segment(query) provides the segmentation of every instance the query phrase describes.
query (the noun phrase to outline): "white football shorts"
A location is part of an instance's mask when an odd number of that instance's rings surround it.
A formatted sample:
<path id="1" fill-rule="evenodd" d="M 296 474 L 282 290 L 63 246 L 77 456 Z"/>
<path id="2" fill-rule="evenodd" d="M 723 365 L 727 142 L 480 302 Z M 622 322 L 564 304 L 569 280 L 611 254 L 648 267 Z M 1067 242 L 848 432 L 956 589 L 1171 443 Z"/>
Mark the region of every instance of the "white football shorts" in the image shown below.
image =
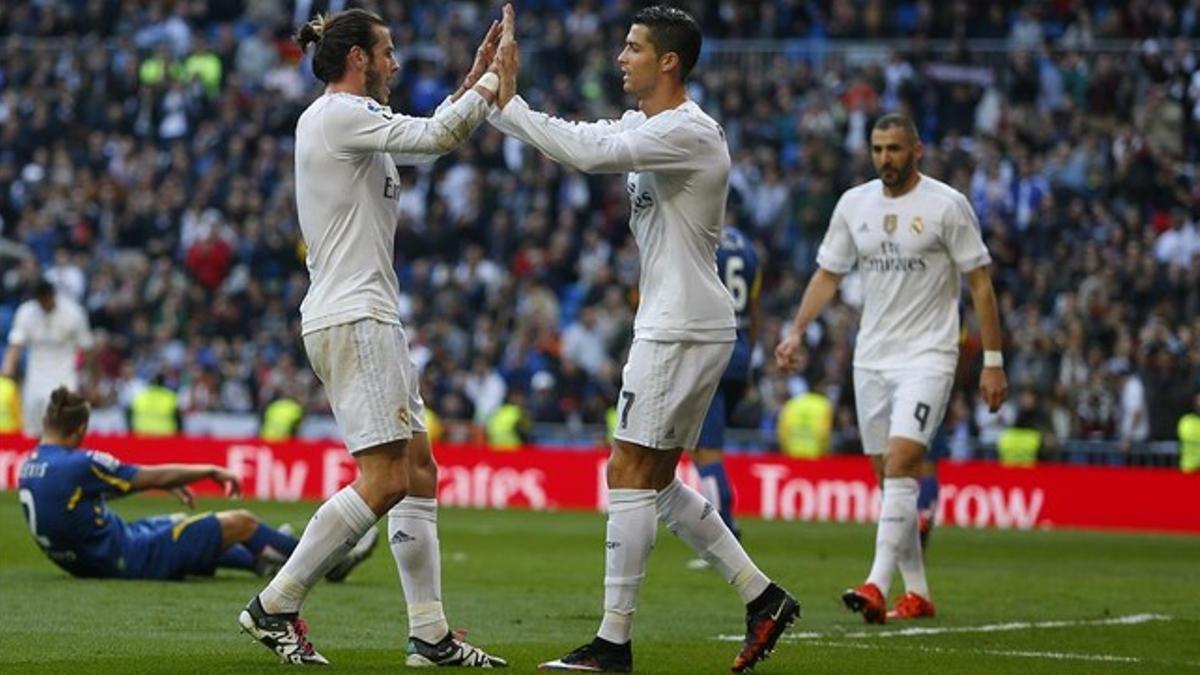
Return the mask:
<path id="1" fill-rule="evenodd" d="M 655 449 L 695 448 L 703 422 L 718 385 L 732 355 L 734 343 L 674 342 L 634 339 L 623 373 L 623 383 L 617 402 L 617 424 L 613 434 L 615 439 Z"/>
<path id="2" fill-rule="evenodd" d="M 426 432 L 424 405 L 419 390 L 418 371 L 410 355 L 406 334 L 401 326 L 367 319 L 314 331 L 304 336 L 304 345 L 313 369 L 323 384 L 334 415 L 349 451 L 353 453 L 393 441 L 410 439 L 414 432 Z"/>
<path id="3" fill-rule="evenodd" d="M 34 390 L 24 392 L 22 398 L 22 433 L 28 437 L 39 438 L 43 430 L 43 422 L 50 399 L 51 391 Z"/>
<path id="4" fill-rule="evenodd" d="M 930 440 L 940 425 L 946 410 L 953 382 L 953 375 L 909 370 L 883 371 L 859 368 L 854 368 L 854 375 L 857 415 L 864 451 L 867 455 L 880 455 L 885 452 L 888 438 L 895 436 L 913 440 L 928 448 Z"/>

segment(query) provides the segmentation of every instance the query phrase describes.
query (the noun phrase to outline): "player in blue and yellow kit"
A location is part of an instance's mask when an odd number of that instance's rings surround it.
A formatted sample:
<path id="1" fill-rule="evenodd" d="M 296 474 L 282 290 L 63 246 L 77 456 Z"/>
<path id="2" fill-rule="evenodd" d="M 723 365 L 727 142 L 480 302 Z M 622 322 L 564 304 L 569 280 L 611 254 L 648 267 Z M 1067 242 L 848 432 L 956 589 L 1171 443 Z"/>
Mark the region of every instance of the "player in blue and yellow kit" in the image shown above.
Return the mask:
<path id="1" fill-rule="evenodd" d="M 53 392 L 44 419 L 44 432 L 39 444 L 19 470 L 19 497 L 27 522 L 37 543 L 52 561 L 76 577 L 179 580 L 188 575 L 212 575 L 218 566 L 263 571 L 286 560 L 297 540 L 263 524 L 249 511 L 235 510 L 186 516 L 182 514 L 157 516 L 126 523 L 108 507 L 105 499 L 150 489 L 170 490 L 191 507 L 192 497 L 187 485 L 209 478 L 223 485 L 233 497 L 240 493 L 239 479 L 227 469 L 212 465 L 181 464 L 141 467 L 122 463 L 107 453 L 78 448 L 88 428 L 89 406 L 82 398 L 62 387 Z"/>
<path id="2" fill-rule="evenodd" d="M 733 520 L 733 490 L 723 464 L 723 453 L 727 420 L 743 399 L 751 379 L 751 360 L 759 324 L 759 294 L 761 283 L 758 255 L 751 240 L 736 227 L 726 226 L 717 250 L 718 275 L 733 297 L 738 327 L 735 347 L 704 421 L 693 457 L 701 482 L 701 492 L 712 504 L 717 505 L 720 516 L 733 533 L 740 538 L 740 532 Z"/>

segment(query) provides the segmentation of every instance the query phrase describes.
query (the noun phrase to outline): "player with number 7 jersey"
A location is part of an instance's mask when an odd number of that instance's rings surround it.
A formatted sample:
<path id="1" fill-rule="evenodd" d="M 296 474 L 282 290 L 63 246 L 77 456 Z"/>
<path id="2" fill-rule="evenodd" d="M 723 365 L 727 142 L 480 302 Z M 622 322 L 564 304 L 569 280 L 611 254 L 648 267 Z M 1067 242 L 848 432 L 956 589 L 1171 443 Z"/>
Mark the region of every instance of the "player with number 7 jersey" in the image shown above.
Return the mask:
<path id="1" fill-rule="evenodd" d="M 488 119 L 498 129 L 533 146 L 556 162 L 590 173 L 624 173 L 631 205 L 630 226 L 638 247 L 641 268 L 634 338 L 623 374 L 613 452 L 607 468 L 609 507 L 606 544 L 604 614 L 594 640 L 558 659 L 541 664 L 541 669 L 628 673 L 632 668 L 631 625 L 656 530 L 656 517 L 710 563 L 738 592 L 747 609 L 747 637 L 733 663 L 734 672 L 748 670 L 771 652 L 781 634 L 799 614 L 799 603 L 758 569 L 706 499 L 674 476 L 683 449 L 695 447 L 707 409 L 733 352 L 736 330 L 733 299 L 718 277 L 715 260 L 729 184 L 730 158 L 723 131 L 687 94 L 685 79 L 699 57 L 701 34 L 697 22 L 681 9 L 655 5 L 637 12 L 616 61 L 625 75 L 625 90 L 640 102 L 619 119 L 587 123 L 571 122 L 534 111 L 515 92 L 515 82 L 502 83 L 497 110 Z"/>

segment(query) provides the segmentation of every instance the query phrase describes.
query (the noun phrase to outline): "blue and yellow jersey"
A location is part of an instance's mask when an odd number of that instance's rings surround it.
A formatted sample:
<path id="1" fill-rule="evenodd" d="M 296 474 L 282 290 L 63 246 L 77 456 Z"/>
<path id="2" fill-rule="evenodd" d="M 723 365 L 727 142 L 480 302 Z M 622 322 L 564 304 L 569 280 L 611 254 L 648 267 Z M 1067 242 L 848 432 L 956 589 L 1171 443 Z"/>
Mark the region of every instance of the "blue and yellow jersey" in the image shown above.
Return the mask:
<path id="1" fill-rule="evenodd" d="M 19 496 L 28 525 L 39 545 L 52 560 L 69 573 L 79 576 L 116 576 L 121 565 L 122 543 L 127 524 L 107 506 L 106 497 L 129 494 L 132 480 L 139 470 L 137 466 L 123 464 L 107 453 L 40 444 L 23 464 L 19 473 Z"/>
<path id="2" fill-rule="evenodd" d="M 752 307 L 757 303 L 761 285 L 761 273 L 758 257 L 751 240 L 737 228 L 725 226 L 717 251 L 717 265 L 720 278 L 733 297 L 738 328 L 734 352 L 723 379 L 740 381 L 748 378 L 753 347 L 749 339 L 748 332 Z"/>

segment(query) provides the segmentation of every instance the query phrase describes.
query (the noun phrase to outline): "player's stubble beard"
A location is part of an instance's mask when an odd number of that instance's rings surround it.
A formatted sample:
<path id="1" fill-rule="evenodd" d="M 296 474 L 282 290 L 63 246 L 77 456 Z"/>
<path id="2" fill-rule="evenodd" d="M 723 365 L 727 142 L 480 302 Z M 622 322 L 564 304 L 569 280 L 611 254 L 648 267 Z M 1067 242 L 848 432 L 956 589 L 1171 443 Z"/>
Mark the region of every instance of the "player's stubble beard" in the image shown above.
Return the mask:
<path id="1" fill-rule="evenodd" d="M 876 170 L 883 184 L 890 189 L 900 187 L 906 185 L 911 176 L 914 169 L 914 160 L 910 154 L 907 162 L 897 168 L 895 167 L 881 167 Z"/>
<path id="2" fill-rule="evenodd" d="M 386 76 L 380 69 L 376 67 L 375 60 L 372 56 L 368 63 L 365 75 L 365 85 L 368 95 L 375 100 L 381 105 L 385 106 L 389 105 L 389 90 Z"/>

